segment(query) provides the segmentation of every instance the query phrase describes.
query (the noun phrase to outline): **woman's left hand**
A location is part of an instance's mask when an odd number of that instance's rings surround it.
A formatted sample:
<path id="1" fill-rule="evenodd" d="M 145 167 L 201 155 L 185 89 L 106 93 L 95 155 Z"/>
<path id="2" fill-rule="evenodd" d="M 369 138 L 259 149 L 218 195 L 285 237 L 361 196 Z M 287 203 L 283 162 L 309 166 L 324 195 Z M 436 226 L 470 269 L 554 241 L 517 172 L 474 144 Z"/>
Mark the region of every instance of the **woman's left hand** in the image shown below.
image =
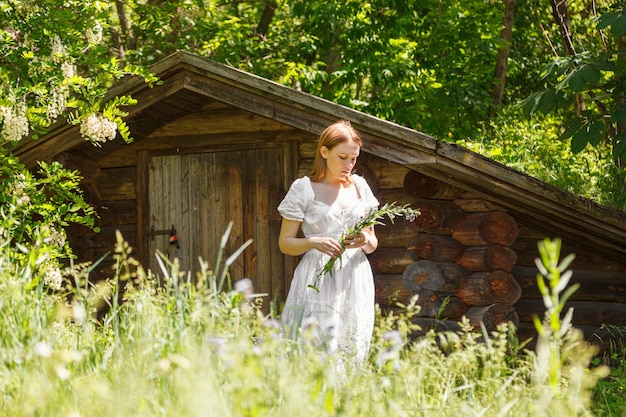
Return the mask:
<path id="1" fill-rule="evenodd" d="M 359 233 L 359 234 L 352 236 L 348 236 L 344 237 L 343 243 L 346 248 L 359 248 L 366 245 L 368 243 L 368 239 L 366 234 L 364 233 Z"/>

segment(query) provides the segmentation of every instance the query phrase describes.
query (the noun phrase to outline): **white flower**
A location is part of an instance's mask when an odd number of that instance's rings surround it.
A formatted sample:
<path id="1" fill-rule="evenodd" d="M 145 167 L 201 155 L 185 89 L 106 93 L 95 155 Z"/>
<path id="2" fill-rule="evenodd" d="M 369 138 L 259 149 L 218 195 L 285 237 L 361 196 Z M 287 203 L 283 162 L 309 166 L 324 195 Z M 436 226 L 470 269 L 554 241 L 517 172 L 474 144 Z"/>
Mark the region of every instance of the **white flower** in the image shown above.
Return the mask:
<path id="1" fill-rule="evenodd" d="M 41 341 L 35 345 L 34 350 L 35 354 L 40 357 L 44 358 L 48 358 L 52 356 L 53 350 L 51 346 L 45 342 Z"/>
<path id="2" fill-rule="evenodd" d="M 59 62 L 61 57 L 65 56 L 66 52 L 66 49 L 63 44 L 59 36 L 55 35 L 52 39 L 51 44 L 51 56 L 54 62 Z"/>
<path id="3" fill-rule="evenodd" d="M 102 35 L 103 29 L 100 23 L 101 22 L 96 22 L 96 23 L 93 28 L 88 28 L 86 32 L 86 36 L 87 40 L 90 45 L 98 44 L 102 42 Z"/>
<path id="4" fill-rule="evenodd" d="M 58 267 L 54 266 L 48 266 L 46 269 L 46 273 L 44 279 L 44 283 L 51 288 L 55 290 L 60 290 L 62 286 L 62 281 L 63 283 L 61 272 Z"/>
<path id="5" fill-rule="evenodd" d="M 28 135 L 29 129 L 29 123 L 26 114 L 26 107 L 24 103 L 20 103 L 13 107 L 0 106 L 0 121 L 2 124 L 0 132 L 0 138 L 10 141 L 18 141 L 24 136 Z"/>
<path id="6" fill-rule="evenodd" d="M 77 302 L 75 301 L 72 306 L 72 314 L 73 318 L 77 323 L 81 323 L 81 324 L 85 322 L 87 315 L 85 306 L 83 303 Z"/>
<path id="7" fill-rule="evenodd" d="M 56 369 L 56 373 L 59 379 L 64 380 L 70 379 L 71 373 L 65 366 L 61 365 L 59 365 Z"/>
<path id="8" fill-rule="evenodd" d="M 64 78 L 69 78 L 73 77 L 76 73 L 76 69 L 74 65 L 72 63 L 68 62 L 63 62 L 61 65 L 62 70 Z"/>
<path id="9" fill-rule="evenodd" d="M 115 139 L 117 128 L 117 124 L 111 121 L 101 114 L 93 114 L 82 120 L 80 132 L 83 137 L 95 143 L 103 143 L 109 140 Z"/>

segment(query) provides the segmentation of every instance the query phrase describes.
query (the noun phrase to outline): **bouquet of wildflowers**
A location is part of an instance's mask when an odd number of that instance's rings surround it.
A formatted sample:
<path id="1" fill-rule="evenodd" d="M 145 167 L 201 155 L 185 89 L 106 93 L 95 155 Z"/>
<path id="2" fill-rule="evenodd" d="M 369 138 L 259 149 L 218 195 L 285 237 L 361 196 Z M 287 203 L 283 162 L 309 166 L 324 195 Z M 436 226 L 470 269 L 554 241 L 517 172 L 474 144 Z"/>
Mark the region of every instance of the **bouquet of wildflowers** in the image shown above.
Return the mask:
<path id="1" fill-rule="evenodd" d="M 381 207 L 372 209 L 355 224 L 351 225 L 348 229 L 343 232 L 339 240 L 340 245 L 345 249 L 345 245 L 344 240 L 348 237 L 356 236 L 362 232 L 365 228 L 377 225 L 384 225 L 382 220 L 386 215 L 393 224 L 396 217 L 403 217 L 407 220 L 413 222 L 419 214 L 420 216 L 420 211 L 415 209 L 410 208 L 408 204 L 399 206 L 395 203 L 387 203 Z M 335 262 L 339 259 L 341 269 L 342 255 L 330 259 L 316 276 L 313 283 L 307 286 L 319 292 L 317 285 L 322 277 L 328 273 L 332 276 L 332 272 Z"/>

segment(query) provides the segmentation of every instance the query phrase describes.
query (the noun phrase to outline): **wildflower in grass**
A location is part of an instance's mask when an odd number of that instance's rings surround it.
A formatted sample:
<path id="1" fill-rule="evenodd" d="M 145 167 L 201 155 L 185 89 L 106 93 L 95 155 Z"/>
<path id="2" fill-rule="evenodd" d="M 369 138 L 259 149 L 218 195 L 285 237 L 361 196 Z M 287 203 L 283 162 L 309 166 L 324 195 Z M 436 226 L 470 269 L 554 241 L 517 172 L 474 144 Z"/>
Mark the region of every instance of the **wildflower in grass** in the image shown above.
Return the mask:
<path id="1" fill-rule="evenodd" d="M 58 365 L 55 370 L 58 378 L 64 381 L 69 379 L 71 375 L 71 373 L 69 369 L 63 365 Z"/>
<path id="2" fill-rule="evenodd" d="M 378 354 L 378 365 L 380 366 L 389 363 L 391 363 L 393 369 L 396 371 L 399 365 L 398 362 L 400 352 L 404 344 L 401 334 L 398 330 L 392 330 L 384 333 L 382 337 L 384 349 Z"/>
<path id="3" fill-rule="evenodd" d="M 238 280 L 234 283 L 234 290 L 241 294 L 246 302 L 252 302 L 254 297 L 254 292 L 252 280 L 248 278 L 243 278 Z"/>
<path id="4" fill-rule="evenodd" d="M 50 288 L 56 290 L 60 290 L 62 287 L 63 280 L 60 269 L 55 265 L 50 262 L 46 262 L 46 272 L 44 278 L 44 283 Z"/>
<path id="5" fill-rule="evenodd" d="M 34 353 L 38 356 L 44 358 L 48 358 L 52 356 L 53 350 L 51 346 L 48 343 L 41 341 L 34 346 Z"/>
<path id="6" fill-rule="evenodd" d="M 73 302 L 72 311 L 72 317 L 77 323 L 84 324 L 86 320 L 87 314 L 85 306 L 82 302 L 75 301 Z"/>
<path id="7" fill-rule="evenodd" d="M 350 237 L 359 235 L 366 228 L 385 224 L 381 221 L 386 215 L 393 224 L 396 217 L 403 217 L 408 221 L 413 222 L 420 213 L 419 210 L 410 208 L 408 204 L 399 207 L 395 202 L 386 204 L 381 207 L 372 209 L 356 223 L 350 226 L 347 230 L 343 232 L 339 240 L 340 245 L 345 249 L 345 240 Z M 316 276 L 313 283 L 309 287 L 319 292 L 318 284 L 321 278 L 326 274 L 332 275 L 333 268 L 337 260 L 339 260 L 341 269 L 342 256 L 330 257 L 330 259 Z"/>

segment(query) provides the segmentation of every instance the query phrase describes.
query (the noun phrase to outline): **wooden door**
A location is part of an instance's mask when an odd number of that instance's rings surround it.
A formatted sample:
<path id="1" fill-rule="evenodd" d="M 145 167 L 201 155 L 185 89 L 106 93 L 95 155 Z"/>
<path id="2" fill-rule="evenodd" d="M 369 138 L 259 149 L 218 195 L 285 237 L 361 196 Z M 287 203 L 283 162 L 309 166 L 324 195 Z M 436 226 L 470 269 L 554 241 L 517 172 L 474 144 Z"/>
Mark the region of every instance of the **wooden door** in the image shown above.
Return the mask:
<path id="1" fill-rule="evenodd" d="M 222 236 L 231 220 L 233 224 L 222 259 L 226 258 L 250 238 L 253 242 L 234 263 L 229 269 L 232 282 L 247 276 L 253 280 L 256 292 L 269 294 L 263 304 L 275 298 L 285 299 L 285 277 L 291 273 L 291 267 L 279 251 L 277 242 L 280 226 L 280 218 L 276 209 L 285 191 L 284 152 L 282 147 L 217 151 L 188 154 L 160 155 L 149 156 L 149 169 L 147 183 L 148 194 L 145 226 L 147 262 L 152 270 L 161 275 L 154 255 L 157 250 L 166 254 L 170 259 L 178 258 L 182 270 L 191 271 L 194 278 L 199 266 L 198 257 L 214 268 Z M 171 231 L 175 231 L 177 242 L 172 242 Z"/>

